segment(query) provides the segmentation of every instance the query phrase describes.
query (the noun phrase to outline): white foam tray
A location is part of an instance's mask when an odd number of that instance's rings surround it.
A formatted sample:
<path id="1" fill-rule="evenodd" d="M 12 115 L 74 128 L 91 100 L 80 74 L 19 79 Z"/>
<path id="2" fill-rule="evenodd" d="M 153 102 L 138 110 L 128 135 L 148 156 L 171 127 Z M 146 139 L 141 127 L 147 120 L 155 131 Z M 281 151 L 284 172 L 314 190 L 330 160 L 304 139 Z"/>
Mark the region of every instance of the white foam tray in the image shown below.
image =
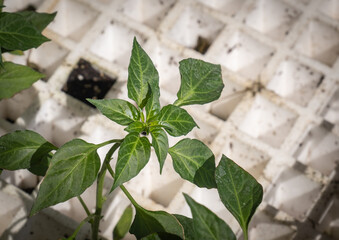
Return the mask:
<path id="1" fill-rule="evenodd" d="M 200 138 L 214 151 L 217 161 L 223 152 L 252 174 L 264 187 L 264 199 L 250 226 L 249 234 L 251 240 L 304 239 L 339 239 L 339 196 L 335 184 L 338 180 L 339 132 L 339 0 L 230 0 L 216 1 L 188 0 L 184 1 L 138 0 L 94 0 L 4 0 L 10 11 L 22 10 L 31 3 L 43 12 L 58 11 L 56 19 L 43 33 L 53 41 L 28 52 L 23 57 L 5 56 L 10 60 L 24 64 L 28 62 L 46 74 L 46 81 L 40 81 L 11 99 L 0 102 L 0 135 L 21 128 L 33 129 L 58 146 L 75 137 L 79 137 L 95 143 L 126 135 L 122 128 L 113 124 L 93 109 L 61 91 L 70 73 L 80 58 L 87 60 L 94 66 L 117 80 L 104 98 L 126 98 L 127 69 L 134 35 L 149 54 L 159 72 L 161 89 L 161 103 L 165 105 L 175 100 L 177 91 L 180 85 L 178 63 L 182 58 L 193 57 L 220 64 L 222 68 L 225 88 L 219 100 L 201 107 L 186 107 L 202 128 L 194 130 L 188 137 Z M 164 209 L 170 212 L 191 215 L 181 192 L 187 193 L 213 210 L 240 234 L 238 225 L 219 200 L 215 191 L 198 188 L 180 178 L 172 168 L 170 157 L 166 160 L 163 175 L 159 175 L 159 167 L 153 152 L 150 162 L 135 179 L 125 185 L 143 206 L 152 210 Z M 101 228 L 102 235 L 108 239 L 112 238 L 112 230 L 129 201 L 117 190 L 108 200 L 104 211 L 106 215 Z M 26 171 L 4 172 L 1 177 L 9 183 L 22 188 L 36 188 L 38 179 Z M 85 215 L 77 201 L 71 199 L 52 208 L 79 222 Z M 199 36 L 205 39 L 210 45 L 205 55 L 195 50 Z M 94 207 L 93 187 L 82 195 L 90 207 Z M 0 233 L 12 224 L 8 221 L 6 226 L 0 228 Z M 170 138 L 170 146 L 179 140 Z M 3 198 L 3 189 L 0 193 L 0 202 Z M 99 152 L 101 156 L 105 153 L 104 149 Z M 125 239 L 134 239 L 130 234 Z M 15 209 L 20 212 L 19 204 Z"/>

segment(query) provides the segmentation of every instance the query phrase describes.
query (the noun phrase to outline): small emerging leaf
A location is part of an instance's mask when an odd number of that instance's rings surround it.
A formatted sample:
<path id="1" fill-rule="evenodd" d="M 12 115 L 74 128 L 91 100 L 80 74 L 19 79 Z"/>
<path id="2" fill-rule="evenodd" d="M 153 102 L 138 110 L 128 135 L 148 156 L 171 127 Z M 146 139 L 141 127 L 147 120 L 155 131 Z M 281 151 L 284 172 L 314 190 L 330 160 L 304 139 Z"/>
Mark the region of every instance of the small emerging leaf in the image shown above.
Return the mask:
<path id="1" fill-rule="evenodd" d="M 145 127 L 143 123 L 139 121 L 135 121 L 137 122 L 134 122 L 128 125 L 129 126 L 124 129 L 124 130 L 130 133 L 133 132 L 138 133 L 142 133 L 140 132 L 144 131 Z"/>
<path id="2" fill-rule="evenodd" d="M 131 225 L 133 217 L 133 211 L 132 206 L 128 206 L 124 211 L 120 219 L 115 227 L 113 231 L 113 238 L 114 240 L 118 240 L 123 239 L 123 238 L 127 233 Z"/>
<path id="3" fill-rule="evenodd" d="M 103 99 L 101 100 L 87 99 L 90 103 L 96 106 L 101 113 L 113 121 L 119 124 L 124 126 L 128 125 L 133 122 L 139 120 L 140 116 L 140 114 L 137 108 L 132 104 L 127 101 L 119 99 Z"/>
<path id="4" fill-rule="evenodd" d="M 40 162 L 48 153 L 57 148 L 54 146 L 37 133 L 27 130 L 22 131 L 17 131 L 3 135 L 0 139 L 0 168 L 10 170 L 27 169 L 31 167 L 36 162 Z"/>
<path id="5" fill-rule="evenodd" d="M 27 21 L 26 17 L 25 17 L 18 13 L 11 13 L 3 12 L 0 16 L 0 46 L 8 50 L 20 50 L 24 51 L 32 48 L 36 48 L 46 41 L 49 41 L 49 39 L 43 36 L 39 30 L 33 25 L 31 21 Z"/>
<path id="6" fill-rule="evenodd" d="M 216 186 L 214 178 L 215 169 L 214 156 L 212 152 L 205 144 L 198 140 L 194 139 L 183 139 L 176 144 L 172 147 L 168 151 L 171 156 L 173 160 L 173 166 L 175 170 L 182 178 L 187 180 L 195 184 L 200 187 L 212 188 Z"/>
<path id="7" fill-rule="evenodd" d="M 164 211 L 149 211 L 145 209 L 138 205 L 135 206 L 136 214 L 130 230 L 130 233 L 134 234 L 138 239 L 140 239 L 154 233 L 159 233 L 159 234 L 163 233 L 172 234 L 184 239 L 184 231 L 182 226 L 176 218 L 172 215 Z M 159 239 L 164 239 L 163 237 Z"/>
<path id="8" fill-rule="evenodd" d="M 114 183 L 111 190 L 112 191 L 117 187 L 134 177 L 141 171 L 148 162 L 150 157 L 150 143 L 146 137 L 141 137 L 136 133 L 129 133 L 125 138 L 120 147 L 118 154 L 118 159 L 116 165 L 115 172 L 115 176 Z"/>
<path id="9" fill-rule="evenodd" d="M 149 87 L 149 84 L 157 84 L 159 80 L 158 73 L 149 57 L 146 53 L 141 47 L 134 37 L 132 52 L 128 69 L 128 80 L 127 84 L 128 92 L 128 97 L 136 102 L 139 107 L 142 108 L 145 106 L 146 102 L 144 101 L 147 95 Z M 154 86 L 152 90 L 155 97 L 157 96 L 156 87 Z"/>
<path id="10" fill-rule="evenodd" d="M 244 235 L 247 236 L 248 225 L 252 216 L 262 200 L 263 195 L 263 191 L 262 186 L 256 181 L 257 180 L 230 159 L 223 155 L 217 168 L 215 175 L 217 186 L 218 191 L 221 199 L 223 203 L 226 207 L 232 214 L 236 218 L 244 232 Z"/>
<path id="11" fill-rule="evenodd" d="M 179 90 L 177 94 L 178 99 L 173 103 L 177 106 L 189 105 L 194 104 L 203 104 L 211 102 L 219 98 L 222 90 L 224 86 L 221 75 L 221 66 L 205 62 L 201 60 L 193 59 L 189 58 L 181 61 L 179 68 L 181 76 L 181 85 Z"/>
<path id="12" fill-rule="evenodd" d="M 179 107 L 172 105 L 168 105 L 164 107 L 163 107 L 160 112 L 158 116 L 157 114 L 157 119 L 160 125 L 164 127 L 164 129 L 172 136 L 176 136 L 174 137 L 185 135 L 187 134 L 197 125 L 193 119 L 187 112 L 187 111 Z"/>
<path id="13" fill-rule="evenodd" d="M 30 87 L 33 83 L 45 76 L 37 72 L 26 66 L 15 64 L 11 62 L 3 62 L 3 68 L 0 68 L 0 100 L 11 97 L 18 92 Z"/>
<path id="14" fill-rule="evenodd" d="M 169 146 L 168 139 L 167 135 L 165 131 L 159 128 L 160 129 L 155 129 L 151 131 L 152 141 L 152 145 L 154 149 L 158 159 L 160 167 L 160 174 L 161 174 L 164 163 L 167 156 Z"/>
<path id="15" fill-rule="evenodd" d="M 183 194 L 191 210 L 193 218 L 193 223 L 194 233 L 195 239 L 214 240 L 236 240 L 236 237 L 229 226 L 213 212 L 204 206 L 198 203 L 186 194 Z"/>
<path id="16" fill-rule="evenodd" d="M 33 205 L 30 215 L 33 215 L 42 209 L 67 200 L 73 197 L 81 195 L 95 180 L 100 167 L 100 159 L 96 151 L 97 149 L 97 145 L 88 143 L 79 139 L 75 139 L 63 145 L 54 155 L 49 168 L 44 179 L 41 184 L 37 198 Z"/>

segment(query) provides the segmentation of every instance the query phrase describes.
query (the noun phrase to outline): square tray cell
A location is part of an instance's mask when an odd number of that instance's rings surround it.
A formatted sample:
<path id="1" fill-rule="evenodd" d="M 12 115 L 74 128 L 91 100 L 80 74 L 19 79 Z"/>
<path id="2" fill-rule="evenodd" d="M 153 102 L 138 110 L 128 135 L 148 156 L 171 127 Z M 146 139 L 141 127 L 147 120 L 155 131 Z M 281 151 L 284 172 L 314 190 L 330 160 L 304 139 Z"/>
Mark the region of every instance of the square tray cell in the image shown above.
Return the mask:
<path id="1" fill-rule="evenodd" d="M 303 31 L 295 46 L 295 49 L 306 56 L 312 58 L 325 64 L 331 66 L 335 63 L 339 55 L 339 34 L 338 30 L 324 23 L 317 20 L 311 20 L 308 24 Z"/>
<path id="2" fill-rule="evenodd" d="M 74 69 L 73 69 L 68 78 L 67 81 L 61 90 L 72 96 L 92 107 L 95 107 L 87 101 L 86 98 L 103 99 L 106 94 L 112 86 L 116 81 L 116 79 L 114 79 L 100 71 L 95 69 L 91 64 L 91 63 L 81 58 Z"/>
<path id="3" fill-rule="evenodd" d="M 85 120 L 87 116 L 85 116 L 84 110 L 76 106 L 72 105 L 74 110 L 71 110 L 70 107 L 63 105 L 58 101 L 52 98 L 50 98 L 39 106 L 32 106 L 22 117 L 25 124 L 25 128 L 35 131 L 39 133 L 45 138 L 53 143 L 57 146 L 61 146 L 66 142 L 74 139 L 79 131 L 80 127 Z"/>
<path id="4" fill-rule="evenodd" d="M 129 62 L 131 54 L 131 47 L 133 42 L 133 38 L 136 37 L 139 43 L 139 44 L 143 45 L 145 43 L 145 39 L 138 34 L 137 32 L 118 22 L 111 20 L 108 25 L 105 26 L 91 46 L 89 48 L 90 52 L 108 61 L 112 62 L 121 66 L 127 69 Z"/>
<path id="5" fill-rule="evenodd" d="M 339 1 L 337 0 L 321 0 L 317 1 L 319 2 L 320 11 L 324 14 L 336 20 L 339 20 Z"/>
<path id="6" fill-rule="evenodd" d="M 40 4 L 41 1 L 39 0 L 5 0 L 3 5 L 5 6 L 4 11 L 7 12 L 14 12 L 28 10 L 35 10 L 35 6 L 39 4 Z"/>
<path id="7" fill-rule="evenodd" d="M 64 59 L 69 52 L 68 50 L 62 47 L 54 42 L 50 41 L 43 44 L 38 48 L 34 49 L 32 49 L 30 54 L 28 60 L 30 66 L 37 69 L 40 72 L 46 75 L 44 79 L 48 79 L 54 72 L 57 69 Z"/>
<path id="8" fill-rule="evenodd" d="M 80 41 L 82 37 L 90 28 L 93 24 L 98 13 L 93 9 L 88 6 L 81 3 L 77 1 L 71 0 L 60 0 L 57 4 L 52 10 L 53 12 L 57 10 L 57 14 L 53 22 L 48 25 L 48 28 L 59 34 L 64 37 L 67 37 L 71 39 L 76 41 Z"/>
<path id="9" fill-rule="evenodd" d="M 38 94 L 38 89 L 34 88 L 35 87 L 31 87 L 29 88 L 24 90 L 18 93 L 11 98 L 1 100 L 0 105 L 0 117 L 4 118 L 10 122 L 15 122 L 15 120 L 23 114 L 29 107 L 37 96 Z"/>
<path id="10" fill-rule="evenodd" d="M 167 1 L 159 0 L 120 0 L 117 4 L 118 8 L 117 9 L 118 12 L 121 12 L 131 18 L 137 21 L 145 24 L 154 29 L 158 27 L 163 18 L 167 15 L 168 11 L 174 6 L 175 0 L 165 0 Z"/>
<path id="11" fill-rule="evenodd" d="M 258 41 L 244 33 L 239 31 L 235 31 L 235 32 L 223 34 L 214 44 L 211 48 L 207 55 L 222 65 L 230 70 L 240 74 L 246 78 L 253 80 L 257 80 L 261 72 L 271 57 L 274 53 L 274 49 Z"/>
<path id="12" fill-rule="evenodd" d="M 297 117 L 297 115 L 289 110 L 283 108 L 271 102 L 267 99 L 257 94 L 251 107 L 244 117 L 242 122 L 239 123 L 239 129 L 253 137 L 259 139 L 276 148 L 280 146 L 283 142 L 285 138 L 289 133 L 292 128 Z"/>
<path id="13" fill-rule="evenodd" d="M 335 168 L 335 167 L 339 162 L 339 137 L 332 133 L 322 126 L 318 126 L 311 129 L 301 144 L 300 147 L 296 153 L 295 156 L 299 161 L 317 170 L 326 175 L 330 175 L 330 174 Z"/>
<path id="14" fill-rule="evenodd" d="M 269 89 L 281 96 L 303 106 L 307 106 L 308 103 L 313 96 L 316 89 L 319 86 L 323 79 L 323 75 L 307 66 L 301 64 L 293 60 L 286 60 L 281 62 L 272 78 L 267 85 L 267 89 Z"/>
<path id="15" fill-rule="evenodd" d="M 290 240 L 294 234 L 295 233 L 295 229 L 291 226 L 283 222 L 277 221 L 262 211 L 256 211 L 256 212 L 253 217 L 249 226 L 249 239 L 254 240 Z"/>
<path id="16" fill-rule="evenodd" d="M 23 201 L 20 197 L 20 196 L 13 195 L 13 193 L 11 192 L 7 192 L 6 189 L 2 188 L 3 182 L 0 180 L 1 191 L 0 192 L 0 237 L 10 225 L 18 211 L 22 208 L 23 202 Z"/>
<path id="17" fill-rule="evenodd" d="M 324 118 L 328 121 L 334 124 L 339 124 L 339 90 L 337 90 L 327 106 L 326 107 L 324 115 Z"/>
<path id="18" fill-rule="evenodd" d="M 275 0 L 258 0 L 244 20 L 246 25 L 274 39 L 278 40 L 282 40 L 288 33 L 293 24 L 296 20 L 300 13 L 297 10 L 281 1 Z"/>
<path id="19" fill-rule="evenodd" d="M 241 8 L 245 0 L 222 0 L 224 1 L 216 0 L 208 0 L 210 1 L 202 0 L 197 0 L 200 2 L 216 10 L 233 16 L 235 14 L 240 11 Z"/>
<path id="20" fill-rule="evenodd" d="M 241 101 L 246 92 L 245 88 L 228 79 L 224 79 L 224 85 L 226 86 L 223 90 L 219 99 L 211 104 L 211 108 L 210 113 L 214 115 L 223 120 L 227 120 L 228 118 L 236 107 Z"/>
<path id="21" fill-rule="evenodd" d="M 219 21 L 206 13 L 205 13 L 198 9 L 191 6 L 187 6 L 180 14 L 178 18 L 166 35 L 172 40 L 186 47 L 194 49 L 204 54 L 213 41 L 217 36 L 224 26 L 224 24 Z"/>
<path id="22" fill-rule="evenodd" d="M 321 230 L 325 232 L 331 236 L 335 239 L 339 239 L 339 196 L 337 193 L 336 195 L 332 197 L 329 204 L 327 205 L 325 210 L 319 221 L 319 225 Z"/>
<path id="23" fill-rule="evenodd" d="M 300 221 L 304 220 L 306 216 L 308 211 L 312 208 L 314 202 L 319 194 L 321 189 L 321 185 L 311 180 L 304 175 L 298 171 L 290 168 L 287 168 L 282 171 L 275 180 L 273 184 L 271 189 L 267 192 L 265 197 L 265 201 L 276 208 L 285 212 Z"/>

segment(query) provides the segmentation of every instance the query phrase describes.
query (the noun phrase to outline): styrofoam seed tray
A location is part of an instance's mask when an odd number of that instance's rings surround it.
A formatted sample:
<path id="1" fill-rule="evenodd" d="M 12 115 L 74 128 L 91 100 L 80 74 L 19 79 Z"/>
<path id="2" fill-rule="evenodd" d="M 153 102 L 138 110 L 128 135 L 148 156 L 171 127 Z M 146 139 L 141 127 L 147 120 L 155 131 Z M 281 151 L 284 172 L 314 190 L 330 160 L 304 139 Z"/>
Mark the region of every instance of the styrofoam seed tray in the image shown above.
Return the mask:
<path id="1" fill-rule="evenodd" d="M 109 90 L 105 97 L 127 99 L 127 69 L 134 35 L 152 59 L 159 72 L 161 91 L 161 102 L 164 106 L 174 101 L 180 84 L 179 60 L 190 57 L 198 58 L 221 65 L 225 88 L 219 100 L 201 107 L 185 107 L 194 117 L 201 128 L 193 131 L 187 137 L 200 139 L 213 149 L 218 163 L 222 153 L 227 155 L 256 177 L 265 189 L 264 201 L 255 215 L 249 229 L 249 237 L 253 240 L 302 239 L 338 239 L 338 194 L 334 183 L 338 181 L 339 125 L 338 93 L 339 87 L 339 0 L 333 0 L 240 0 L 209 1 L 195 0 L 178 1 L 144 0 L 102 0 L 98 1 L 82 0 L 4 0 L 9 11 L 21 10 L 30 5 L 36 6 L 40 12 L 58 11 L 56 19 L 43 33 L 53 41 L 25 53 L 22 57 L 6 55 L 5 59 L 22 64 L 28 63 L 45 74 L 46 78 L 10 99 L 0 102 L 0 135 L 18 129 L 33 129 L 58 146 L 76 137 L 95 143 L 125 136 L 123 128 L 112 123 L 98 112 L 62 91 L 69 75 L 80 59 L 85 59 L 97 70 L 117 80 Z M 166 161 L 162 175 L 159 174 L 159 166 L 153 152 L 150 162 L 135 179 L 125 185 L 145 208 L 152 210 L 163 209 L 173 213 L 191 214 L 181 192 L 185 192 L 212 209 L 240 234 L 239 227 L 234 219 L 225 209 L 213 190 L 200 189 L 181 179 L 173 169 L 170 157 Z M 34 190 L 32 195 L 19 199 L 15 197 L 3 209 L 0 203 L 0 217 L 13 218 L 0 225 L 0 234 L 11 225 L 16 234 L 26 234 L 40 225 L 33 219 L 16 227 L 12 219 L 27 215 L 26 209 L 37 189 L 38 179 L 27 171 L 5 172 L 0 177 L 8 183 L 1 182 L 0 202 L 12 197 L 6 189 L 22 194 L 18 188 Z M 128 201 L 121 191 L 114 191 L 104 208 L 105 217 L 101 226 L 101 234 L 108 239 L 112 239 L 112 230 Z M 48 209 L 41 214 L 43 219 L 52 217 L 51 221 L 62 223 L 61 216 L 67 216 L 78 222 L 85 216 L 78 202 L 73 199 L 54 206 L 52 210 L 60 213 L 56 218 Z M 81 196 L 94 208 L 93 186 Z M 179 139 L 170 138 L 170 145 L 175 144 Z M 99 150 L 99 155 L 103 157 L 107 148 Z M 5 235 L 0 239 L 14 239 Z M 125 239 L 135 239 L 131 234 Z M 202 39 L 206 46 L 200 46 Z M 107 176 L 108 183 L 113 180 Z M 310 218 L 314 225 L 308 223 Z"/>

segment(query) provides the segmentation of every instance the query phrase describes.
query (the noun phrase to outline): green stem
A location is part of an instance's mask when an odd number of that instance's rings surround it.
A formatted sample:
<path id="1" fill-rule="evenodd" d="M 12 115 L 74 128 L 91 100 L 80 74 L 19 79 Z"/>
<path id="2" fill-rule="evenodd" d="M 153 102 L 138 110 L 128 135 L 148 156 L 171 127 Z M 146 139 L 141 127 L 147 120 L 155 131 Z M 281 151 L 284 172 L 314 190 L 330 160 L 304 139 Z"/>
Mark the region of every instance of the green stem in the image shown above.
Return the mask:
<path id="1" fill-rule="evenodd" d="M 95 145 L 99 148 L 105 146 L 109 144 L 116 143 L 120 143 L 124 140 L 122 139 L 113 139 L 108 141 Z"/>
<path id="2" fill-rule="evenodd" d="M 87 222 L 91 222 L 93 219 L 93 215 L 90 215 L 83 220 L 81 222 L 73 233 L 69 238 L 66 239 L 68 240 L 75 240 L 78 233 L 83 225 L 84 224 Z"/>
<path id="3" fill-rule="evenodd" d="M 243 231 L 244 239 L 244 240 L 248 240 L 248 234 L 247 230 L 245 231 Z"/>
<path id="4" fill-rule="evenodd" d="M 121 190 L 124 192 L 124 193 L 134 206 L 139 206 L 137 202 L 136 202 L 132 196 L 128 191 L 123 185 L 120 185 Z M 109 164 L 107 164 L 107 168 L 112 177 L 114 178 L 115 174 L 113 170 Z"/>
<path id="5" fill-rule="evenodd" d="M 80 197 L 82 196 L 77 196 L 77 197 L 85 211 L 88 217 L 89 216 L 91 215 L 91 214 L 86 204 L 82 198 Z"/>
<path id="6" fill-rule="evenodd" d="M 109 164 L 113 154 L 117 149 L 120 145 L 121 140 L 117 141 L 115 141 L 116 143 L 110 149 L 106 155 L 104 162 L 98 175 L 97 183 L 96 198 L 96 209 L 92 226 L 92 240 L 98 240 L 99 234 L 99 228 L 101 217 L 102 207 L 105 200 L 103 196 L 103 190 L 105 175 L 107 171 L 107 164 Z"/>

